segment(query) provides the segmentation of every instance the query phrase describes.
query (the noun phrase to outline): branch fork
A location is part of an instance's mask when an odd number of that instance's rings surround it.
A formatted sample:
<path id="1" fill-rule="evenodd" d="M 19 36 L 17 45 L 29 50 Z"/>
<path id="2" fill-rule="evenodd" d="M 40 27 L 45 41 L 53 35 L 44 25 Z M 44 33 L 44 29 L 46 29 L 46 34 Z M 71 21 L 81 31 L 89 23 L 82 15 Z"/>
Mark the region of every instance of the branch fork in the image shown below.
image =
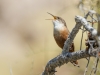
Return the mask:
<path id="1" fill-rule="evenodd" d="M 74 28 L 72 30 L 68 37 L 68 39 L 66 40 L 61 54 L 54 58 L 49 61 L 46 66 L 44 71 L 43 71 L 42 75 L 55 75 L 56 70 L 55 72 L 56 67 L 59 67 L 66 63 L 69 63 L 67 62 L 78 60 L 84 58 L 89 57 L 93 56 L 91 57 L 96 57 L 96 56 L 98 49 L 95 49 L 91 50 L 90 54 L 89 55 L 88 50 L 81 50 L 80 52 L 80 50 L 76 52 L 71 52 L 73 53 L 69 52 L 69 50 L 70 46 L 74 39 L 76 35 L 81 27 L 81 26 L 85 26 L 83 27 L 92 34 L 92 36 L 96 37 L 97 35 L 97 30 L 92 27 L 87 21 L 86 19 L 80 16 L 75 16 L 75 20 L 76 24 Z M 99 51 L 100 53 L 100 48 Z"/>

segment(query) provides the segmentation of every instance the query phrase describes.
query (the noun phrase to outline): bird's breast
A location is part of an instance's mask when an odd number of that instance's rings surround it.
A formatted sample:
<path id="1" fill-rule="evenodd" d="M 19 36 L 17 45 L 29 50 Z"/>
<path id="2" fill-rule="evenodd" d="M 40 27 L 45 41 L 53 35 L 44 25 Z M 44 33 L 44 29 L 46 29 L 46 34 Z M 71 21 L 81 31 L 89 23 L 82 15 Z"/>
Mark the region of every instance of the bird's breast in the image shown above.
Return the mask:
<path id="1" fill-rule="evenodd" d="M 66 27 L 62 27 L 58 28 L 60 27 L 55 27 L 54 30 L 54 36 L 55 40 L 59 47 L 63 48 L 64 44 L 64 43 L 66 40 L 69 34 L 69 32 L 67 28 Z"/>

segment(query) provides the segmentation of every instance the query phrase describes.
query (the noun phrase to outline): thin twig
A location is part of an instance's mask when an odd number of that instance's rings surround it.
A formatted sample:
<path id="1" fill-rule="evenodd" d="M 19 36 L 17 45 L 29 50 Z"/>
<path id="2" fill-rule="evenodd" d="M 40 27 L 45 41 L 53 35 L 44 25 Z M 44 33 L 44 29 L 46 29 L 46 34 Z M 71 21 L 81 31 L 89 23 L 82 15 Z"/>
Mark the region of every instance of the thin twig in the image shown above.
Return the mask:
<path id="1" fill-rule="evenodd" d="M 88 62 L 85 69 L 84 74 L 85 75 L 86 75 L 87 71 L 88 71 L 88 67 L 90 60 L 90 55 L 87 60 L 88 60 Z"/>
<path id="2" fill-rule="evenodd" d="M 88 71 L 88 67 L 90 60 L 90 55 L 87 60 L 88 60 L 88 62 L 85 69 L 84 74 L 85 75 L 86 75 L 87 71 Z M 88 37 L 87 30 L 86 33 L 87 37 L 89 44 L 90 45 L 91 45 Z M 92 50 L 92 46 L 89 48 L 89 52 L 90 50 L 91 47 Z M 90 54 L 91 53 L 89 53 L 89 54 Z"/>
<path id="3" fill-rule="evenodd" d="M 80 51 L 82 48 L 82 43 L 84 31 L 84 27 L 83 26 L 82 33 L 80 45 Z"/>
<path id="4" fill-rule="evenodd" d="M 93 19 L 92 20 L 92 28 L 94 24 L 93 22 Z M 93 14 L 92 13 L 92 18 L 93 18 Z"/>
<path id="5" fill-rule="evenodd" d="M 92 42 L 92 46 L 88 37 L 87 30 L 86 33 L 89 45 L 90 45 L 91 50 L 89 49 L 89 54 L 90 52 L 92 49 L 93 51 L 93 44 Z M 88 67 L 90 60 L 90 56 L 88 60 L 87 58 L 88 62 L 86 66 L 86 68 L 84 74 L 85 75 L 86 75 L 88 68 Z M 91 14 L 92 16 L 91 15 L 92 21 L 92 28 L 93 26 L 93 14 Z M 93 70 L 92 70 L 90 74 L 91 75 Z"/>
<path id="6" fill-rule="evenodd" d="M 85 33 L 84 26 L 82 29 L 82 33 L 80 45 L 80 51 L 82 49 L 82 45 L 83 37 L 84 31 Z M 85 16 L 85 11 L 83 9 L 84 17 L 84 18 L 88 19 L 87 18 L 89 14 L 87 13 Z"/>
<path id="7" fill-rule="evenodd" d="M 96 63 L 94 71 L 94 75 L 96 75 L 97 68 L 99 59 L 97 56 L 96 61 L 95 65 Z M 97 52 L 97 54 L 98 54 L 98 53 Z"/>
<path id="8" fill-rule="evenodd" d="M 92 75 L 92 73 L 94 69 L 94 67 L 93 67 L 90 73 L 90 75 Z"/>
<path id="9" fill-rule="evenodd" d="M 96 21 L 94 22 L 99 22 L 97 20 L 90 15 L 89 16 L 94 20 Z"/>

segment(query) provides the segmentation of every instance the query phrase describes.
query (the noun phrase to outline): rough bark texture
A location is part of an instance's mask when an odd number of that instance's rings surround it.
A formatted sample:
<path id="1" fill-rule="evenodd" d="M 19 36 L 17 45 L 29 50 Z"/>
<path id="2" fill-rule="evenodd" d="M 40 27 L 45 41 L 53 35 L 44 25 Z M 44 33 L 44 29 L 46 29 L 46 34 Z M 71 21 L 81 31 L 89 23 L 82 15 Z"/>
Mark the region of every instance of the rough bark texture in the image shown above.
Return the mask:
<path id="1" fill-rule="evenodd" d="M 96 53 L 97 49 L 95 50 L 92 52 L 91 51 L 91 55 L 90 53 L 89 55 L 87 50 L 83 50 L 75 52 L 63 54 L 59 55 L 48 62 L 48 63 L 45 68 L 44 73 L 43 71 L 42 75 L 52 75 L 56 72 L 55 69 L 55 68 L 59 66 L 60 67 L 62 65 L 71 61 L 77 60 L 91 56 L 94 56 Z"/>
<path id="2" fill-rule="evenodd" d="M 82 25 L 83 25 L 85 29 L 89 31 L 91 33 L 92 33 L 93 36 L 96 36 L 97 35 L 97 31 L 92 27 L 89 25 L 86 19 L 80 16 L 76 16 L 75 18 L 76 24 L 69 36 L 67 40 L 66 39 L 65 44 L 63 48 L 62 54 L 59 55 L 48 62 L 46 66 L 44 71 L 43 71 L 42 75 L 54 75 L 56 71 L 55 72 L 55 68 L 62 65 L 71 61 L 73 61 L 84 58 L 91 56 L 95 56 L 97 53 L 97 49 L 92 50 L 90 54 L 88 51 L 89 50 L 84 50 L 70 53 L 69 50 L 69 48 L 75 37 Z"/>

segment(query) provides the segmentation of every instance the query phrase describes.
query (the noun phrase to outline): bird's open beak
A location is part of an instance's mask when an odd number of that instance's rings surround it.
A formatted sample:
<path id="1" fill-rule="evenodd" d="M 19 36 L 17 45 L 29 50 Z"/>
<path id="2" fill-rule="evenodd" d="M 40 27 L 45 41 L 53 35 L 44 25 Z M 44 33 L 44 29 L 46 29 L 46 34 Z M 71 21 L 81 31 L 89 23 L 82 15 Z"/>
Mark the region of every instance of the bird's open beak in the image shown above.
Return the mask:
<path id="1" fill-rule="evenodd" d="M 45 19 L 48 20 L 53 20 L 57 19 L 57 17 L 48 12 L 46 13 L 51 14 L 49 15 L 53 16 L 54 19 Z"/>

